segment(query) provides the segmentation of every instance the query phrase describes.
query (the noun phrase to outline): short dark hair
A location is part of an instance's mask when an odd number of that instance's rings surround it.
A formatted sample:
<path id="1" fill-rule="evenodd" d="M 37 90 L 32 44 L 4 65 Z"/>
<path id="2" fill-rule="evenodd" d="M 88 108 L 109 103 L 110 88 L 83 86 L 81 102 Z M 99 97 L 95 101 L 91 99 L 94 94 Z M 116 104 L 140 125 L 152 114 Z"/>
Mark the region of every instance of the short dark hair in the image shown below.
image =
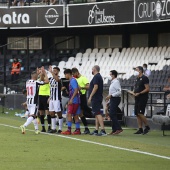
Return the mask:
<path id="1" fill-rule="evenodd" d="M 143 67 L 141 66 L 136 67 L 143 73 Z"/>
<path id="2" fill-rule="evenodd" d="M 144 63 L 143 66 L 147 68 L 147 64 Z"/>
<path id="3" fill-rule="evenodd" d="M 37 74 L 37 73 L 38 72 L 34 71 L 30 74 L 32 75 Z"/>
<path id="4" fill-rule="evenodd" d="M 76 73 L 79 72 L 77 68 L 73 67 L 75 68 L 72 68 L 72 73 Z"/>
<path id="5" fill-rule="evenodd" d="M 111 71 L 112 75 L 114 75 L 116 79 L 118 72 L 115 70 L 111 70 L 110 73 Z"/>
<path id="6" fill-rule="evenodd" d="M 59 69 L 61 68 L 57 67 L 52 68 L 55 69 L 59 71 L 61 70 Z"/>
<path id="7" fill-rule="evenodd" d="M 64 74 L 71 74 L 72 76 L 72 70 L 70 69 L 66 69 L 65 71 L 64 69 Z"/>
<path id="8" fill-rule="evenodd" d="M 37 67 L 38 69 L 42 67 L 42 65 L 40 63 Z"/>

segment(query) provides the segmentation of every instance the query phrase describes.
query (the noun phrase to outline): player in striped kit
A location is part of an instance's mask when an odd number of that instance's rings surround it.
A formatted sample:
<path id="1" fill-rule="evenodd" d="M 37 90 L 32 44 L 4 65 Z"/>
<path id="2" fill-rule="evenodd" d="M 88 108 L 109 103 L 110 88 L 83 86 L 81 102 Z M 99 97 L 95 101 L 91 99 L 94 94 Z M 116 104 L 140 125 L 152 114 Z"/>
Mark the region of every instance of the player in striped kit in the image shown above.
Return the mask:
<path id="1" fill-rule="evenodd" d="M 20 126 L 22 133 L 23 134 L 25 134 L 25 128 L 32 122 L 33 122 L 35 129 L 35 133 L 37 134 L 39 133 L 37 120 L 35 119 L 37 116 L 38 107 L 37 109 L 38 101 L 38 97 L 39 85 L 43 85 L 49 83 L 49 81 L 46 73 L 43 67 L 42 69 L 42 74 L 46 75 L 45 76 L 44 81 L 38 81 L 37 79 L 38 75 L 36 71 L 33 71 L 31 74 L 31 79 L 26 82 L 27 96 L 27 107 L 29 112 L 29 116 L 27 120 L 24 124 Z"/>
<path id="2" fill-rule="evenodd" d="M 49 133 L 60 133 L 62 132 L 63 119 L 62 114 L 61 97 L 61 83 L 58 75 L 60 70 L 58 67 L 53 67 L 53 69 L 50 65 L 49 70 L 51 72 L 52 76 L 53 77 L 49 78 L 50 86 L 50 95 L 49 106 L 49 110 L 51 117 L 51 131 L 50 129 Z M 56 118 L 55 114 L 57 114 L 59 119 L 59 127 L 58 132 L 57 132 L 56 127 L 57 121 L 56 123 Z"/>

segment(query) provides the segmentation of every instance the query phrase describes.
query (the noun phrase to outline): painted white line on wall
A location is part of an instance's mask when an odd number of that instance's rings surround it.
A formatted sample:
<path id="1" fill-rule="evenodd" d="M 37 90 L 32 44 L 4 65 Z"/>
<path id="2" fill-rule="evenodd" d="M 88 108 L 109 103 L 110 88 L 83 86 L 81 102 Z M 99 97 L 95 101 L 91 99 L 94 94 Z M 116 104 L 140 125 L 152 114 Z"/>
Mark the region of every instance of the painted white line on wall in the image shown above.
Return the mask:
<path id="1" fill-rule="evenodd" d="M 126 151 L 137 153 L 147 155 L 156 157 L 170 160 L 170 157 L 166 156 L 162 156 L 162 155 L 155 154 L 148 152 L 140 151 L 132 149 L 131 149 L 120 147 L 115 146 L 107 144 L 100 143 L 92 141 L 80 139 L 68 136 L 54 134 L 46 133 L 42 133 L 40 134 L 46 135 L 59 137 L 73 140 L 79 141 L 81 142 L 93 144 L 102 146 L 116 149 Z M 5 124 L 0 124 L 0 126 L 3 126 L 12 128 L 19 129 L 19 127 L 9 125 Z M 34 130 L 26 129 L 28 131 L 33 131 L 34 133 Z"/>

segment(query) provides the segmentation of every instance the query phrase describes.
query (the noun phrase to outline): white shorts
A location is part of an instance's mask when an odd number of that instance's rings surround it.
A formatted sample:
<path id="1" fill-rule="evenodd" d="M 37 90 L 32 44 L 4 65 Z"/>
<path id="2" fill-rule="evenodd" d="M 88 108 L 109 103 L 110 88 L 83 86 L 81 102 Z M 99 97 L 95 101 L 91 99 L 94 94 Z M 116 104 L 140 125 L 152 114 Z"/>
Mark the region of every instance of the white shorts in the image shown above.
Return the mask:
<path id="1" fill-rule="evenodd" d="M 37 116 L 38 110 L 38 108 L 36 104 L 27 104 L 27 108 L 29 112 L 29 115 L 33 115 Z"/>
<path id="2" fill-rule="evenodd" d="M 50 100 L 49 103 L 49 111 L 52 112 L 52 111 L 57 112 L 61 112 L 62 110 L 61 105 L 61 101 L 59 100 Z"/>

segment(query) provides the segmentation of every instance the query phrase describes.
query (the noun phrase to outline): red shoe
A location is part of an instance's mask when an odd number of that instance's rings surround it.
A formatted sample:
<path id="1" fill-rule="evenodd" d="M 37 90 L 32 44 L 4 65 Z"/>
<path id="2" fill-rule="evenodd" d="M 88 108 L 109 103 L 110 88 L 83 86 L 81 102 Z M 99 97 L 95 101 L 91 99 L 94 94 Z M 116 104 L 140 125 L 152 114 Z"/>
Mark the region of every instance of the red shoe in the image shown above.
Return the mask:
<path id="1" fill-rule="evenodd" d="M 71 131 L 67 130 L 67 131 L 62 132 L 59 134 L 67 135 L 71 135 Z"/>
<path id="2" fill-rule="evenodd" d="M 76 130 L 71 134 L 74 135 L 81 135 L 81 131 L 77 130 Z"/>
<path id="3" fill-rule="evenodd" d="M 116 130 L 116 132 L 112 133 L 112 135 L 116 135 L 122 133 L 124 131 L 122 130 Z"/>

